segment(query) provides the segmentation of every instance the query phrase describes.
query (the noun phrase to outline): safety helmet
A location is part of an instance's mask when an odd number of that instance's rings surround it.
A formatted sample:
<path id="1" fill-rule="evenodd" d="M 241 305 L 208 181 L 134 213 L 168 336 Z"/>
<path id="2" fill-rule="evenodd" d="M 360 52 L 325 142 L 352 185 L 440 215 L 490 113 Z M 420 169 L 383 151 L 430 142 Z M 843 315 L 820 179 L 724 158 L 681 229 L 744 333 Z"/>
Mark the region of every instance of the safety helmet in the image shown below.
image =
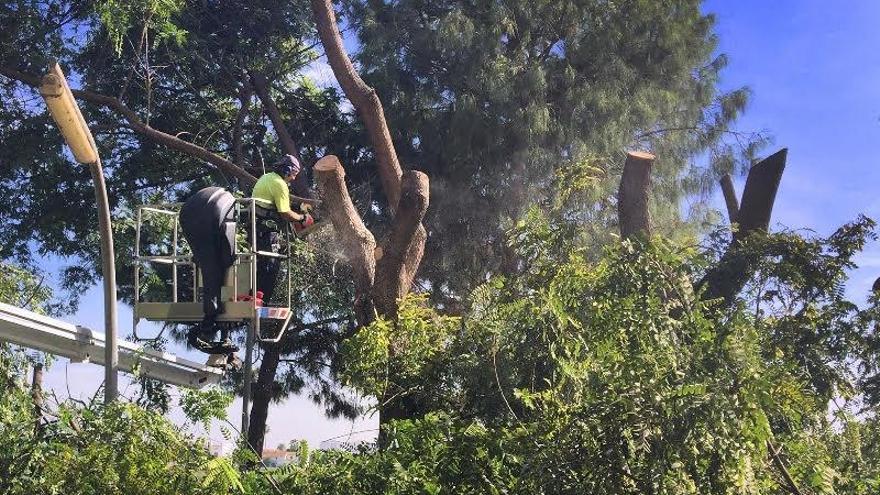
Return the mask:
<path id="1" fill-rule="evenodd" d="M 276 172 L 283 177 L 297 174 L 301 168 L 299 161 L 293 156 L 289 154 L 286 154 L 273 164 L 273 167 Z"/>

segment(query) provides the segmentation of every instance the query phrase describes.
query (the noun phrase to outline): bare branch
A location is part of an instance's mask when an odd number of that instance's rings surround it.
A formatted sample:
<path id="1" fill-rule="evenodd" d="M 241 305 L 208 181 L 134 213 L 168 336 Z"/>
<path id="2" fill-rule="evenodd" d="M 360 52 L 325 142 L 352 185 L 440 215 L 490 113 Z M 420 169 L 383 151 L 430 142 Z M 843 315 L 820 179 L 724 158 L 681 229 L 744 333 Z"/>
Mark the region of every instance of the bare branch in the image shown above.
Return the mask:
<path id="1" fill-rule="evenodd" d="M 233 126 L 232 138 L 233 162 L 239 166 L 244 167 L 244 150 L 242 137 L 244 121 L 250 111 L 252 94 L 253 92 L 251 86 L 245 81 L 239 91 L 239 100 L 241 105 L 236 116 Z"/>
<path id="2" fill-rule="evenodd" d="M 124 97 L 128 87 L 135 74 L 137 65 L 140 61 L 140 53 L 142 50 L 146 41 L 151 20 L 154 14 L 154 12 L 151 8 L 147 17 L 144 23 L 137 47 L 134 49 L 135 60 L 132 64 L 124 82 L 117 97 L 117 100 L 124 101 Z"/>
<path id="3" fill-rule="evenodd" d="M 793 495 L 802 495 L 802 493 L 779 455 L 780 452 L 769 439 L 766 444 L 774 464 L 783 476 L 788 486 L 783 486 Z"/>
<path id="4" fill-rule="evenodd" d="M 144 123 L 135 112 L 126 106 L 116 98 L 96 93 L 86 90 L 72 90 L 73 96 L 95 104 L 108 107 L 123 116 L 133 130 L 139 134 L 157 143 L 214 165 L 223 172 L 238 179 L 247 185 L 252 185 L 256 182 L 256 178 L 229 160 L 202 147 L 183 140 L 175 136 L 155 129 Z M 40 83 L 39 77 L 9 68 L 0 66 L 0 75 L 13 79 L 34 87 L 39 87 Z"/>
<path id="5" fill-rule="evenodd" d="M 285 124 L 280 111 L 270 93 L 269 83 L 264 75 L 256 72 L 249 72 L 250 79 L 257 94 L 263 104 L 264 111 L 269 118 L 277 134 L 283 150 L 285 154 L 289 154 L 301 161 L 301 157 L 297 146 Z M 306 174 L 299 174 L 292 184 L 294 193 L 300 196 L 309 196 L 308 177 Z"/>

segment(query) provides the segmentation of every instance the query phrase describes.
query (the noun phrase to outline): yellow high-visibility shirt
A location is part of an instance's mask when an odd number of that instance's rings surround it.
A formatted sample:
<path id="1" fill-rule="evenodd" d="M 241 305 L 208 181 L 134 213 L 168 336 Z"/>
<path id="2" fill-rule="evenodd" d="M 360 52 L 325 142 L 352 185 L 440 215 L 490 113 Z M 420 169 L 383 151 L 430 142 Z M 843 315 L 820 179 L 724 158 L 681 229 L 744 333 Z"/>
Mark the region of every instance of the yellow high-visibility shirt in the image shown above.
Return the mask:
<path id="1" fill-rule="evenodd" d="M 281 176 L 274 172 L 270 172 L 261 176 L 253 188 L 252 197 L 272 202 L 275 208 L 278 213 L 283 213 L 291 211 L 290 204 L 290 194 L 287 182 Z"/>

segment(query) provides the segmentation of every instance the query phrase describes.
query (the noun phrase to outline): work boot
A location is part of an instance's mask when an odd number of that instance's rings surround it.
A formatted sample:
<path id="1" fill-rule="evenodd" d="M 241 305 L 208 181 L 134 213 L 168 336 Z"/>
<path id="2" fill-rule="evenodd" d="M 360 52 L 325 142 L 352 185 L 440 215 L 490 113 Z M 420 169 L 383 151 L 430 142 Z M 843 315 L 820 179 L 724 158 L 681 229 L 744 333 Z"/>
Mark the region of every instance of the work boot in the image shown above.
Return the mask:
<path id="1" fill-rule="evenodd" d="M 239 351 L 239 348 L 231 339 L 227 338 L 221 341 L 213 342 L 212 344 L 216 349 L 220 349 L 223 351 L 220 353 L 234 353 Z"/>
<path id="2" fill-rule="evenodd" d="M 223 341 L 206 342 L 199 339 L 189 342 L 193 347 L 202 352 L 209 354 L 229 354 L 237 352 L 240 348 L 229 340 Z"/>
<path id="3" fill-rule="evenodd" d="M 210 347 L 216 332 L 212 324 L 206 325 L 204 322 L 191 328 L 187 335 L 187 341 L 190 346 L 200 350 Z"/>
<path id="4" fill-rule="evenodd" d="M 213 354 L 225 354 L 237 352 L 240 349 L 227 337 L 219 341 L 214 341 L 213 339 L 217 332 L 216 324 L 207 323 L 203 322 L 202 324 L 192 329 L 188 335 L 188 343 L 193 347 L 204 353 Z"/>
<path id="5" fill-rule="evenodd" d="M 209 354 L 228 354 L 237 352 L 240 348 L 232 342 L 229 338 L 219 341 L 205 340 L 210 339 L 214 336 L 215 332 L 191 332 L 188 337 L 188 342 L 191 346 L 200 351 Z"/>

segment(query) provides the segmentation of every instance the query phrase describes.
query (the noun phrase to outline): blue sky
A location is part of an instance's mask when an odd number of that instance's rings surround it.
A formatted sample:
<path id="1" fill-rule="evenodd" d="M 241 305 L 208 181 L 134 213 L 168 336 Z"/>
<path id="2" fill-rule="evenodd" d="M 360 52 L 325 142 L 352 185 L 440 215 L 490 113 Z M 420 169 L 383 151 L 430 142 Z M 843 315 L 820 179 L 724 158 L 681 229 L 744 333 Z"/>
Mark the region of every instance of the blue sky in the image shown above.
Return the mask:
<path id="1" fill-rule="evenodd" d="M 880 2 L 872 0 L 833 2 L 813 0 L 800 1 L 714 0 L 706 2 L 704 11 L 716 13 L 719 50 L 729 55 L 730 65 L 723 75 L 723 87 L 730 88 L 748 85 L 753 91 L 752 102 L 738 126 L 743 131 L 767 130 L 776 140 L 766 153 L 788 146 L 789 158 L 774 212 L 774 223 L 794 228 L 810 228 L 825 236 L 860 213 L 880 219 L 880 200 L 877 195 L 880 173 L 872 144 L 880 142 L 880 32 L 875 28 L 880 16 Z M 303 437 L 315 446 L 322 440 L 353 431 L 376 428 L 376 417 L 351 422 L 324 420 L 320 410 L 304 398 L 295 398 L 270 409 L 267 446 Z M 47 374 L 47 383 L 62 393 L 69 384 L 73 395 L 91 395 L 102 378 L 102 369 L 93 365 L 57 363 Z M 875 277 L 880 276 L 880 249 L 874 243 L 859 258 L 860 268 L 854 272 L 849 288 L 850 296 L 862 301 Z M 95 287 L 86 294 L 80 311 L 68 319 L 95 329 L 103 329 L 100 289 Z M 131 312 L 125 307 L 120 308 L 120 328 L 123 336 L 130 331 Z M 312 71 L 321 79 L 333 78 L 328 68 L 319 64 Z M 239 401 L 230 408 L 230 420 L 239 422 Z M 199 360 L 198 354 L 185 353 Z M 220 438 L 216 429 L 211 436 Z"/>
<path id="2" fill-rule="evenodd" d="M 723 84 L 728 87 L 747 85 L 753 90 L 752 102 L 739 125 L 744 130 L 769 130 L 776 140 L 767 152 L 783 147 L 789 147 L 788 163 L 773 216 L 774 221 L 792 227 L 809 227 L 825 234 L 860 213 L 880 217 L 880 206 L 874 186 L 880 177 L 873 145 L 880 142 L 880 35 L 875 25 L 880 18 L 880 2 L 869 0 L 844 2 L 802 1 L 729 1 L 713 0 L 706 3 L 706 10 L 716 14 L 721 51 L 730 55 L 730 65 L 724 76 Z"/>
<path id="3" fill-rule="evenodd" d="M 760 1 L 756 0 L 710 0 L 704 10 L 716 13 L 721 52 L 729 54 L 730 64 L 722 82 L 727 88 L 747 84 L 753 91 L 752 103 L 738 126 L 744 130 L 769 130 L 776 142 L 766 151 L 789 147 L 788 164 L 782 181 L 773 216 L 774 222 L 794 228 L 810 227 L 821 234 L 829 234 L 837 227 L 862 213 L 880 220 L 880 200 L 877 193 L 880 174 L 873 146 L 880 141 L 880 31 L 875 27 L 880 16 L 880 2 L 869 0 L 834 2 L 811 0 Z M 851 297 L 861 300 L 880 271 L 880 251 L 875 243 L 859 259 L 861 268 L 854 273 L 849 288 Z"/>

